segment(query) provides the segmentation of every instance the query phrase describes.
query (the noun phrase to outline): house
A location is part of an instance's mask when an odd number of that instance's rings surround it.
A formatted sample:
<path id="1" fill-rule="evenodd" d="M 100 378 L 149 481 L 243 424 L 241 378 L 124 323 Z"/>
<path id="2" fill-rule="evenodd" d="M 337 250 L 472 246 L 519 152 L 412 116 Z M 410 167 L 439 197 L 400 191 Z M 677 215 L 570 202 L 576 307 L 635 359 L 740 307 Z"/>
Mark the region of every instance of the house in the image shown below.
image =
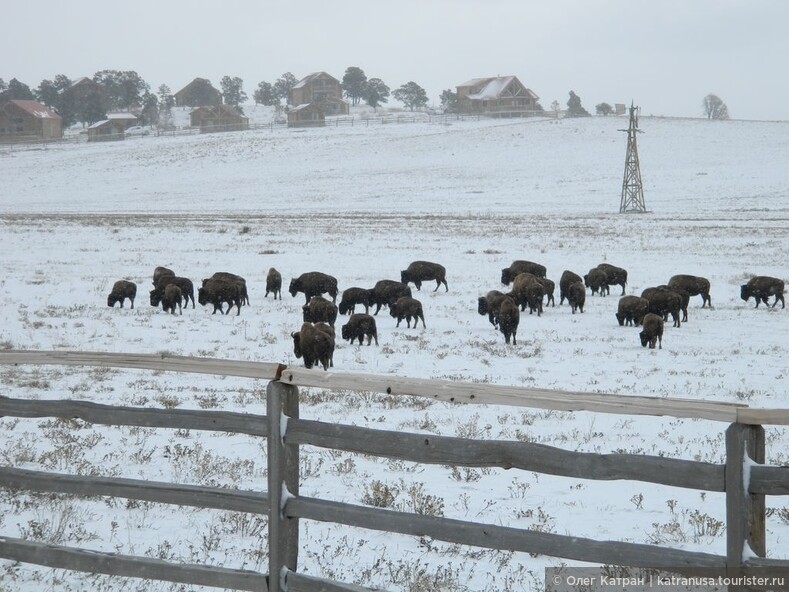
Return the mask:
<path id="1" fill-rule="evenodd" d="M 292 108 L 288 111 L 287 118 L 287 123 L 288 127 L 318 127 L 325 126 L 325 113 L 321 104 L 307 103 Z"/>
<path id="2" fill-rule="evenodd" d="M 10 100 L 0 106 L 0 142 L 18 141 L 22 139 L 47 140 L 58 139 L 62 138 L 62 121 L 60 115 L 51 109 L 38 102 L 30 100 Z"/>
<path id="3" fill-rule="evenodd" d="M 176 106 L 189 106 L 193 107 L 202 106 L 217 106 L 222 104 L 222 95 L 220 91 L 213 87 L 208 79 L 196 78 L 172 96 L 174 96 Z"/>
<path id="4" fill-rule="evenodd" d="M 524 86 L 515 75 L 473 79 L 457 86 L 457 105 L 459 113 L 499 116 L 517 116 L 530 115 L 540 110 L 538 103 L 539 97 L 532 91 Z"/>
<path id="5" fill-rule="evenodd" d="M 126 130 L 137 122 L 137 117 L 131 113 L 125 112 L 120 113 L 108 113 L 107 119 L 94 123 L 88 127 L 88 141 L 107 141 L 124 139 Z"/>
<path id="6" fill-rule="evenodd" d="M 339 81 L 325 72 L 317 72 L 308 75 L 291 88 L 289 99 L 289 104 L 295 106 L 310 104 L 320 104 L 325 115 L 347 115 L 349 111 L 349 103 L 342 98 L 343 92 Z"/>
<path id="7" fill-rule="evenodd" d="M 196 107 L 190 114 L 190 126 L 200 128 L 201 133 L 205 133 L 219 131 L 237 131 L 249 129 L 249 119 L 239 112 L 233 106 L 220 104 L 220 105 Z"/>

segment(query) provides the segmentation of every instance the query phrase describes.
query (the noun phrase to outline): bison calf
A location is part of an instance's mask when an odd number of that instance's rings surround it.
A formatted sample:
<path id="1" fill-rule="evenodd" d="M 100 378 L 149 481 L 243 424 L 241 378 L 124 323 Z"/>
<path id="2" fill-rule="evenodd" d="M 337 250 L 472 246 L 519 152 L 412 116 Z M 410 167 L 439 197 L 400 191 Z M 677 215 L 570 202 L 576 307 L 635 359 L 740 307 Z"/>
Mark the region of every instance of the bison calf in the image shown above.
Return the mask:
<path id="1" fill-rule="evenodd" d="M 414 320 L 414 329 L 418 324 L 418 320 L 421 319 L 423 323 L 423 328 L 426 328 L 421 301 L 405 296 L 398 299 L 395 303 L 390 306 L 390 315 L 397 319 L 397 327 L 399 327 L 401 321 L 405 318 L 409 329 L 412 317 Z"/>
<path id="2" fill-rule="evenodd" d="M 176 284 L 168 284 L 165 288 L 161 300 L 162 307 L 165 312 L 169 312 L 174 315 L 175 313 L 175 306 L 177 305 L 179 310 L 179 314 L 182 314 L 182 291 Z"/>
<path id="3" fill-rule="evenodd" d="M 664 330 L 664 321 L 662 317 L 653 313 L 649 313 L 644 316 L 642 324 L 644 329 L 639 334 L 642 347 L 649 345 L 649 349 L 654 349 L 656 342 L 659 343 L 659 349 L 662 349 L 662 338 Z"/>
<path id="4" fill-rule="evenodd" d="M 505 338 L 505 343 L 509 344 L 511 336 L 513 345 L 517 345 L 516 336 L 517 330 L 519 323 L 520 312 L 517 305 L 512 298 L 505 296 L 500 306 L 499 313 L 499 328 Z"/>

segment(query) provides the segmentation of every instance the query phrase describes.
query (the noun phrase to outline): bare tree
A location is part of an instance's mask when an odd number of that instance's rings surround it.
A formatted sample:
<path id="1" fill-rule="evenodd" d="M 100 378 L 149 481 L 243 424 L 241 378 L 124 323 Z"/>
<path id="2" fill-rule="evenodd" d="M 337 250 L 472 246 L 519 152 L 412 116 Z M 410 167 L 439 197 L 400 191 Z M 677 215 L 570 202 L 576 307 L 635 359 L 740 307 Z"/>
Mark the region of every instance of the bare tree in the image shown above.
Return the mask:
<path id="1" fill-rule="evenodd" d="M 723 120 L 729 119 L 728 109 L 725 103 L 715 94 L 708 94 L 703 100 L 703 106 L 704 112 L 708 119 Z"/>

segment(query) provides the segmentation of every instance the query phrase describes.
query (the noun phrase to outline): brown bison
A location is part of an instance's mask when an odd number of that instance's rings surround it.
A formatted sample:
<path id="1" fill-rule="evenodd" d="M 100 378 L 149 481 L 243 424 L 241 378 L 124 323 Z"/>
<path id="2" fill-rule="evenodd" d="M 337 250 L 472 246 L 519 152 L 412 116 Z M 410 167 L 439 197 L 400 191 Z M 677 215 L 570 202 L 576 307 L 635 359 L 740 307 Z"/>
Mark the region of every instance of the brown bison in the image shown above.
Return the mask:
<path id="1" fill-rule="evenodd" d="M 442 265 L 426 261 L 415 261 L 408 265 L 407 269 L 401 271 L 401 283 L 405 284 L 414 283 L 417 290 L 421 290 L 421 285 L 423 281 L 436 281 L 436 287 L 434 291 L 437 291 L 442 283 L 448 293 L 448 286 L 445 278 L 446 274 L 446 269 Z"/>
<path id="2" fill-rule="evenodd" d="M 785 284 L 783 280 L 767 276 L 758 276 L 753 278 L 746 284 L 741 286 L 741 297 L 746 303 L 752 295 L 756 301 L 756 307 L 757 309 L 761 300 L 767 307 L 769 297 L 774 295 L 775 299 L 772 306 L 774 308 L 779 300 L 782 302 L 782 309 L 786 307 L 784 298 Z"/>
<path id="3" fill-rule="evenodd" d="M 698 295 L 701 295 L 703 299 L 702 308 L 706 305 L 712 306 L 709 292 L 710 288 L 710 283 L 707 278 L 690 275 L 679 274 L 671 277 L 667 285 L 671 288 L 678 288 L 687 292 L 690 297 Z"/>
<path id="4" fill-rule="evenodd" d="M 411 297 L 412 293 L 410 287 L 400 282 L 393 280 L 379 280 L 369 292 L 368 298 L 370 306 L 376 305 L 375 315 L 377 315 L 382 306 L 390 307 L 401 297 L 406 296 Z"/>
<path id="5" fill-rule="evenodd" d="M 320 296 L 314 296 L 309 303 L 302 307 L 303 313 L 303 321 L 312 323 L 325 322 L 332 326 L 335 324 L 338 313 L 338 308 L 335 304 Z"/>
<path id="6" fill-rule="evenodd" d="M 187 278 L 170 275 L 161 275 L 157 281 L 154 288 L 150 293 L 150 302 L 151 306 L 158 306 L 163 299 L 165 290 L 167 286 L 173 284 L 180 288 L 183 299 L 183 306 L 188 306 L 190 299 L 195 309 L 194 290 L 192 281 Z"/>
<path id="7" fill-rule="evenodd" d="M 241 294 L 238 283 L 219 279 L 210 278 L 203 281 L 203 285 L 198 291 L 198 302 L 203 306 L 210 303 L 214 306 L 213 315 L 218 310 L 223 314 L 228 314 L 234 305 L 237 307 L 237 315 L 240 315 L 240 308 L 242 304 Z M 229 304 L 227 311 L 223 310 L 223 303 Z"/>
<path id="8" fill-rule="evenodd" d="M 212 275 L 212 279 L 217 279 L 234 283 L 238 286 L 238 290 L 242 305 L 249 305 L 250 303 L 247 290 L 247 286 L 245 278 L 241 276 L 228 272 L 217 272 Z M 202 280 L 204 285 L 206 280 Z"/>
<path id="9" fill-rule="evenodd" d="M 576 282 L 583 282 L 583 279 L 577 274 L 568 270 L 565 270 L 562 275 L 559 282 L 560 288 L 560 305 L 562 305 L 564 301 L 568 296 L 569 287 Z"/>
<path id="10" fill-rule="evenodd" d="M 606 282 L 608 286 L 615 285 L 620 285 L 622 289 L 621 295 L 625 295 L 625 289 L 627 282 L 628 273 L 625 269 L 606 263 L 601 263 L 596 267 L 605 273 L 607 278 Z"/>
<path id="11" fill-rule="evenodd" d="M 370 301 L 370 290 L 358 287 L 352 287 L 344 290 L 339 305 L 339 313 L 343 315 L 348 314 L 354 314 L 356 305 L 362 305 L 365 309 L 365 313 L 369 313 Z"/>
<path id="12" fill-rule="evenodd" d="M 482 296 L 478 298 L 478 313 L 483 316 L 487 314 L 490 322 L 497 329 L 499 322 L 498 317 L 499 313 L 499 309 L 503 301 L 507 296 L 503 293 L 497 290 L 493 290 L 488 292 L 486 296 Z"/>
<path id="13" fill-rule="evenodd" d="M 586 288 L 581 280 L 570 285 L 568 289 L 567 296 L 568 304 L 569 302 L 573 315 L 578 309 L 582 314 L 585 302 Z"/>
<path id="14" fill-rule="evenodd" d="M 620 326 L 628 325 L 632 326 L 636 326 L 641 324 L 645 315 L 649 312 L 649 300 L 633 295 L 625 295 L 620 298 L 618 304 L 618 310 L 615 314 Z"/>
<path id="15" fill-rule="evenodd" d="M 650 302 L 649 312 L 660 316 L 665 319 L 671 314 L 674 327 L 681 327 L 682 296 L 664 286 L 646 288 L 642 293 L 641 297 L 646 299 Z"/>
<path id="16" fill-rule="evenodd" d="M 332 297 L 332 301 L 336 303 L 336 298 L 338 294 L 338 287 L 337 279 L 330 275 L 320 272 L 314 271 L 301 274 L 300 276 L 291 280 L 289 288 L 290 293 L 294 298 L 299 291 L 305 294 L 305 304 L 308 304 L 312 297 L 327 293 Z"/>
<path id="17" fill-rule="evenodd" d="M 321 327 L 308 323 L 303 323 L 300 331 L 291 333 L 294 345 L 294 355 L 298 358 L 303 358 L 304 364 L 306 368 L 311 369 L 314 364 L 318 363 L 322 365 L 325 371 L 331 366 L 333 366 L 333 356 L 335 345 L 334 332 L 327 330 L 326 327 Z"/>
<path id="18" fill-rule="evenodd" d="M 157 266 L 154 271 L 153 276 L 153 285 L 156 286 L 159 278 L 165 275 L 169 275 L 173 276 L 176 275 L 174 271 L 168 268 L 161 266 Z"/>
<path id="19" fill-rule="evenodd" d="M 363 313 L 357 313 L 351 315 L 347 323 L 341 327 L 341 334 L 343 339 L 352 342 L 357 338 L 361 346 L 365 336 L 367 340 L 368 347 L 372 340 L 378 345 L 377 329 L 375 318 L 369 314 Z"/>
<path id="20" fill-rule="evenodd" d="M 390 306 L 390 315 L 397 320 L 397 327 L 399 327 L 401 321 L 405 318 L 407 321 L 407 326 L 409 329 L 412 317 L 414 321 L 414 327 L 416 329 L 420 318 L 423 324 L 423 328 L 426 328 L 422 305 L 421 302 L 411 297 L 405 296 L 398 299 L 395 303 Z"/>
<path id="21" fill-rule="evenodd" d="M 649 345 L 649 349 L 654 349 L 657 341 L 659 344 L 659 349 L 662 349 L 662 338 L 664 330 L 664 321 L 661 316 L 651 313 L 649 313 L 644 316 L 642 324 L 643 330 L 639 334 L 642 347 Z"/>
<path id="22" fill-rule="evenodd" d="M 602 269 L 595 267 L 588 272 L 588 274 L 584 275 L 584 283 L 585 287 L 590 288 L 593 295 L 599 292 L 600 296 L 604 296 L 611 292 L 608 283 L 608 276 Z"/>
<path id="23" fill-rule="evenodd" d="M 169 312 L 174 315 L 175 313 L 175 306 L 178 305 L 179 312 L 182 316 L 182 291 L 176 284 L 170 283 L 164 289 L 161 300 L 161 304 L 164 311 Z"/>
<path id="24" fill-rule="evenodd" d="M 501 283 L 508 286 L 521 273 L 529 273 L 535 276 L 544 278 L 547 274 L 546 267 L 540 264 L 529 261 L 521 260 L 516 260 L 507 268 L 502 269 L 501 279 Z"/>
<path id="25" fill-rule="evenodd" d="M 266 278 L 266 289 L 264 297 L 267 297 L 269 293 L 272 293 L 275 301 L 279 295 L 280 301 L 282 298 L 281 294 L 282 278 L 280 272 L 273 267 L 271 267 L 268 271 Z"/>
<path id="26" fill-rule="evenodd" d="M 115 282 L 107 300 L 107 305 L 112 308 L 116 302 L 120 302 L 120 308 L 123 308 L 124 301 L 127 297 L 130 301 L 130 306 L 132 310 L 134 307 L 134 300 L 136 296 L 137 288 L 136 284 L 133 282 L 125 280 L 120 280 Z"/>
<path id="27" fill-rule="evenodd" d="M 509 344 L 511 336 L 513 345 L 517 345 L 516 336 L 517 330 L 519 323 L 520 312 L 518 306 L 512 298 L 505 296 L 500 306 L 498 317 L 499 321 L 499 329 L 505 337 L 505 343 Z"/>

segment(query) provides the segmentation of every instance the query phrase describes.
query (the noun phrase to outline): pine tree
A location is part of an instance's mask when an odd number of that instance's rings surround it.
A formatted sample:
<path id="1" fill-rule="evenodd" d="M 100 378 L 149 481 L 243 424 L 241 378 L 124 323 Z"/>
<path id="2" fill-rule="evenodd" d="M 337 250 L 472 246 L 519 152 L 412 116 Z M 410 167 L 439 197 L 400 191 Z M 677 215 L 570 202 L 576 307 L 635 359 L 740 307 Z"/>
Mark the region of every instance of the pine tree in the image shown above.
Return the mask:
<path id="1" fill-rule="evenodd" d="M 445 113 L 457 113 L 457 93 L 449 89 L 445 89 L 440 96 L 440 102 L 443 109 Z"/>
<path id="2" fill-rule="evenodd" d="M 343 77 L 341 84 L 342 89 L 344 90 L 347 97 L 351 99 L 353 105 L 359 104 L 360 100 L 364 98 L 367 84 L 367 79 L 366 75 L 362 69 L 356 66 L 352 66 L 347 68 Z"/>
<path id="3" fill-rule="evenodd" d="M 256 104 L 260 104 L 266 106 L 274 106 L 278 100 L 275 94 L 273 85 L 262 80 L 258 85 L 258 87 L 253 94 L 253 99 Z"/>
<path id="4" fill-rule="evenodd" d="M 223 97 L 225 104 L 233 106 L 240 111 L 242 103 L 246 102 L 247 98 L 247 94 L 243 90 L 243 82 L 241 78 L 237 77 L 224 76 L 220 83 L 222 89 Z"/>
<path id="5" fill-rule="evenodd" d="M 569 117 L 586 117 L 590 116 L 589 112 L 585 110 L 581 104 L 581 100 L 579 96 L 574 93 L 574 91 L 570 91 L 569 94 L 570 95 L 567 104 L 568 108 L 567 115 Z"/>
<path id="6" fill-rule="evenodd" d="M 286 72 L 274 83 L 273 88 L 275 97 L 279 100 L 284 100 L 285 104 L 290 103 L 290 92 L 293 87 L 298 81 L 294 75 L 290 72 Z"/>
<path id="7" fill-rule="evenodd" d="M 375 108 L 381 104 L 387 103 L 390 95 L 390 89 L 380 78 L 370 78 L 365 85 L 364 99 L 367 104 Z"/>

